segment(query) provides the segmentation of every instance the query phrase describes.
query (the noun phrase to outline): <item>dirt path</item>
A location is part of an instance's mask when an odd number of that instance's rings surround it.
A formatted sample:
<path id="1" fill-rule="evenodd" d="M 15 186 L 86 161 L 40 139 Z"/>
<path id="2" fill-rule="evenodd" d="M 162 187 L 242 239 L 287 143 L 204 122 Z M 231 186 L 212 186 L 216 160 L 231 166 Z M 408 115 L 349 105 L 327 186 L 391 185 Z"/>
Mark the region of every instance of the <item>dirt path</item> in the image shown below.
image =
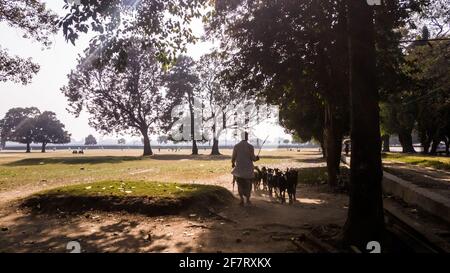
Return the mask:
<path id="1" fill-rule="evenodd" d="M 149 217 L 124 213 L 89 212 L 75 216 L 63 214 L 55 215 L 37 215 L 18 209 L 17 202 L 3 202 L 0 211 L 0 252 L 67 252 L 66 246 L 69 241 L 79 241 L 84 252 L 298 252 L 299 250 L 290 240 L 316 228 L 325 229 L 332 233 L 338 232 L 346 219 L 348 199 L 346 196 L 327 193 L 322 186 L 299 185 L 297 204 L 292 205 L 282 205 L 263 195 L 254 196 L 252 206 L 241 208 L 236 201 L 227 207 L 208 216 L 202 216 L 193 214 L 161 217 Z M 305 154 L 305 161 L 289 162 L 277 165 L 277 167 L 307 167 L 324 166 L 316 156 Z M 223 175 L 214 179 L 198 182 L 223 186 L 231 190 L 230 175 Z M 17 194 L 9 199 L 23 197 L 35 191 L 33 187 L 26 190 L 16 190 Z"/>

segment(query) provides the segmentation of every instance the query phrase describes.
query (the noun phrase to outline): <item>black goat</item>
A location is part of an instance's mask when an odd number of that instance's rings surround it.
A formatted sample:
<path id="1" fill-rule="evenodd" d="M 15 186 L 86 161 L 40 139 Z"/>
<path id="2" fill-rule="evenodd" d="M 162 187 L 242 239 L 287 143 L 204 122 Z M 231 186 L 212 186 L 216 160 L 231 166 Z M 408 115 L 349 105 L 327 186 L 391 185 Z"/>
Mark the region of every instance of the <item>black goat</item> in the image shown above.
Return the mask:
<path id="1" fill-rule="evenodd" d="M 295 202 L 296 200 L 296 191 L 298 183 L 298 170 L 293 169 L 289 169 L 286 171 L 287 189 L 287 190 L 289 198 L 289 203 L 291 204 Z"/>
<path id="2" fill-rule="evenodd" d="M 268 173 L 266 167 L 262 167 L 261 171 L 261 175 L 263 188 L 264 191 L 268 191 Z"/>
<path id="3" fill-rule="evenodd" d="M 289 199 L 289 204 L 293 204 L 296 200 L 296 194 L 298 182 L 298 170 L 289 168 L 284 172 L 276 168 L 274 169 L 262 167 L 260 171 L 259 168 L 255 168 L 255 179 L 254 186 L 255 190 L 260 188 L 260 184 L 262 181 L 263 190 L 268 191 L 270 197 L 280 198 L 281 203 L 286 203 L 286 191 Z"/>
<path id="4" fill-rule="evenodd" d="M 256 192 L 260 190 L 260 188 L 262 177 L 262 173 L 260 169 L 256 166 L 254 168 L 254 175 L 253 186 L 254 192 Z"/>
<path id="5" fill-rule="evenodd" d="M 277 181 L 274 174 L 274 169 L 269 168 L 267 172 L 267 179 L 268 189 L 270 197 L 272 197 L 274 192 L 276 193 L 277 183 Z"/>
<path id="6" fill-rule="evenodd" d="M 277 181 L 276 185 L 279 192 L 279 196 L 282 204 L 286 202 L 285 197 L 288 186 L 287 180 L 285 174 L 283 174 L 283 172 L 277 169 L 275 175 L 275 177 Z"/>

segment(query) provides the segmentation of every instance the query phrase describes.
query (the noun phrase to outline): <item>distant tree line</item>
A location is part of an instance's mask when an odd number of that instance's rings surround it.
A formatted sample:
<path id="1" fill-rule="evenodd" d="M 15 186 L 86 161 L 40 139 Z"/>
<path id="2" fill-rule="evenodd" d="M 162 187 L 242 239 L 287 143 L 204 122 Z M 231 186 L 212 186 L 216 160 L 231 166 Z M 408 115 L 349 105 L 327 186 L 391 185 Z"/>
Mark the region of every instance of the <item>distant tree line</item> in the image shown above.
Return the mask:
<path id="1" fill-rule="evenodd" d="M 45 111 L 41 113 L 39 109 L 35 107 L 31 107 L 27 108 L 11 108 L 0 121 L 0 136 L 1 148 L 4 149 L 7 141 L 17 142 L 19 143 L 26 144 L 26 151 L 27 153 L 31 152 L 31 143 L 37 143 L 41 144 L 41 152 L 45 153 L 47 144 L 64 144 L 70 142 L 70 134 L 65 130 L 65 125 L 58 120 L 55 113 L 49 111 Z"/>
<path id="2" fill-rule="evenodd" d="M 89 135 L 85 138 L 85 145 L 96 145 L 98 144 L 96 138 L 91 134 Z"/>

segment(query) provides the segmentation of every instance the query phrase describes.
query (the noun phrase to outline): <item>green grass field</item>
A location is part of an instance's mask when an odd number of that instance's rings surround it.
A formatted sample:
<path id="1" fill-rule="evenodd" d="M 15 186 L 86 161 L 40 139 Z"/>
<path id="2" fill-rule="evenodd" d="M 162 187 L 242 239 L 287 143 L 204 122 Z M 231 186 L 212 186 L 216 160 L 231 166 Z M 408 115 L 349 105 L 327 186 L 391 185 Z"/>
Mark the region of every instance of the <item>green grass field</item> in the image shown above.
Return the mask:
<path id="1" fill-rule="evenodd" d="M 181 198 L 191 196 L 195 194 L 201 194 L 209 191 L 215 188 L 214 186 L 171 183 L 159 183 L 156 181 L 129 181 L 125 182 L 115 181 L 101 181 L 91 183 L 72 185 L 49 190 L 37 193 L 41 195 L 59 195 L 82 196 L 118 196 L 122 197 L 131 196 L 137 197 L 142 196 L 151 196 L 165 198 Z"/>
<path id="2" fill-rule="evenodd" d="M 328 178 L 327 169 L 326 167 L 311 167 L 309 168 L 302 168 L 300 172 L 299 173 L 299 183 L 308 184 L 324 184 L 328 182 Z M 349 176 L 349 169 L 345 167 L 341 167 L 341 175 L 343 178 Z"/>
<path id="3" fill-rule="evenodd" d="M 85 155 L 73 155 L 68 151 L 61 151 L 45 153 L 16 153 L 4 152 L 0 153 L 0 194 L 12 200 L 22 198 L 26 207 L 46 211 L 57 211 L 61 209 L 76 212 L 90 209 L 111 211 L 120 210 L 143 213 L 149 215 L 158 215 L 158 213 L 177 213 L 183 208 L 189 207 L 193 204 L 224 204 L 234 197 L 225 187 L 231 188 L 231 150 L 223 150 L 224 155 L 218 156 L 201 155 L 191 156 L 188 150 L 175 153 L 166 152 L 150 157 L 142 157 L 139 150 L 87 151 Z M 257 165 L 262 166 L 276 165 L 285 168 L 298 163 L 299 153 L 282 150 L 264 151 Z"/>
<path id="4" fill-rule="evenodd" d="M 445 170 L 450 171 L 450 157 L 435 156 L 419 155 L 420 154 L 414 155 L 409 154 L 391 153 L 387 153 L 383 155 L 383 161 L 389 161 L 400 162 L 419 166 L 424 167 L 431 167 L 437 169 Z"/>
<path id="5" fill-rule="evenodd" d="M 22 206 L 39 212 L 48 212 L 52 213 L 57 212 L 84 212 L 93 210 L 108 211 L 126 211 L 132 213 L 140 213 L 153 216 L 179 213 L 183 211 L 192 209 L 201 210 L 210 206 L 221 206 L 229 203 L 233 198 L 232 194 L 223 187 L 208 185 L 201 185 L 170 183 L 163 183 L 151 181 L 128 181 L 124 182 L 116 181 L 103 181 L 90 183 L 71 185 L 56 188 L 39 192 L 26 198 L 21 202 Z"/>
<path id="6" fill-rule="evenodd" d="M 68 151 L 49 152 L 45 154 L 35 152 L 31 154 L 0 152 L 0 193 L 24 187 L 45 187 L 56 185 L 76 184 L 103 181 L 148 181 L 171 182 L 194 183 L 216 179 L 221 176 L 230 174 L 231 168 L 230 150 L 224 150 L 222 156 L 212 156 L 206 155 L 190 156 L 188 151 L 173 153 L 157 154 L 152 157 L 145 158 L 140 156 L 141 150 L 115 150 L 95 151 L 91 150 L 84 155 L 73 155 Z M 293 152 L 282 151 L 272 152 L 263 150 L 262 159 L 257 165 L 266 165 L 292 161 L 294 156 Z M 201 151 L 205 153 L 210 151 Z"/>
<path id="7" fill-rule="evenodd" d="M 36 195 L 48 195 L 87 196 L 97 197 L 99 196 L 138 197 L 146 196 L 150 197 L 169 198 L 184 198 L 196 195 L 208 194 L 209 192 L 213 192 L 219 188 L 215 186 L 171 183 L 162 183 L 151 181 L 147 182 L 143 181 L 129 181 L 125 182 L 115 181 L 100 181 L 102 182 L 97 182 L 60 187 L 53 189 L 40 192 Z"/>

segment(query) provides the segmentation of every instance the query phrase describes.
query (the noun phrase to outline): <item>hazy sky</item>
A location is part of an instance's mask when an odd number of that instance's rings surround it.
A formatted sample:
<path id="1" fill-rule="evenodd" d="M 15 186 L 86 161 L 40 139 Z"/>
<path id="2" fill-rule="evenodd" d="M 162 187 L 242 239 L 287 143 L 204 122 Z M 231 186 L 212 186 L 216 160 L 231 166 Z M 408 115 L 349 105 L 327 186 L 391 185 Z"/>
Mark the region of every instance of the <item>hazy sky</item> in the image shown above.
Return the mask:
<path id="1" fill-rule="evenodd" d="M 91 133 L 98 137 L 100 136 L 95 130 L 88 125 L 88 121 L 87 114 L 82 114 L 78 119 L 67 112 L 66 108 L 68 104 L 66 99 L 59 90 L 67 83 L 67 75 L 76 65 L 77 56 L 82 53 L 87 46 L 92 34 L 82 34 L 76 44 L 76 46 L 66 42 L 61 32 L 52 37 L 53 43 L 51 49 L 41 50 L 42 46 L 38 43 L 31 40 L 23 39 L 21 30 L 8 27 L 4 22 L 0 24 L 0 44 L 2 48 L 7 49 L 11 55 L 16 55 L 27 58 L 32 57 L 33 61 L 37 63 L 41 66 L 40 72 L 34 77 L 32 83 L 26 86 L 9 82 L 6 83 L 0 82 L 0 119 L 10 108 L 17 107 L 28 107 L 33 106 L 37 107 L 42 111 L 51 111 L 55 112 L 60 120 L 66 125 L 66 129 L 71 133 L 73 138 L 80 140 Z M 188 54 L 196 59 L 209 51 L 211 45 L 207 43 L 200 43 L 188 46 Z M 64 3 L 64 0 L 45 0 L 49 8 L 60 14 L 65 14 L 62 8 Z M 199 36 L 204 31 L 200 20 L 193 23 L 194 33 Z M 283 129 L 272 127 L 273 137 L 284 137 Z M 114 138 L 117 136 L 112 135 L 104 138 Z"/>

